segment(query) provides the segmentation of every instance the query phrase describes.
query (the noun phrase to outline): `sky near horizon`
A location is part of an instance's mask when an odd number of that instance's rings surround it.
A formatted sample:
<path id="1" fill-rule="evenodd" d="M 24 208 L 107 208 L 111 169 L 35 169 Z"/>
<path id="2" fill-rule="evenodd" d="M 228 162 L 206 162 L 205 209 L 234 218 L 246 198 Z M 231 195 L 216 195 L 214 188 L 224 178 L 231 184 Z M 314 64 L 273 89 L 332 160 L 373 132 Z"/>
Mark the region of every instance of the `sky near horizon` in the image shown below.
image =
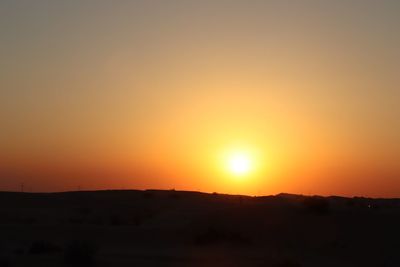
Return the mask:
<path id="1" fill-rule="evenodd" d="M 8 1 L 0 1 L 0 190 L 19 190 L 21 182 L 30 191 L 58 191 L 82 189 L 135 188 L 155 188 L 262 195 L 284 192 L 306 194 L 387 197 L 400 197 L 400 1 L 389 0 L 289 1 L 177 1 Z M 253 170 L 246 176 L 239 179 L 227 171 L 224 156 L 239 152 L 250 156 Z"/>

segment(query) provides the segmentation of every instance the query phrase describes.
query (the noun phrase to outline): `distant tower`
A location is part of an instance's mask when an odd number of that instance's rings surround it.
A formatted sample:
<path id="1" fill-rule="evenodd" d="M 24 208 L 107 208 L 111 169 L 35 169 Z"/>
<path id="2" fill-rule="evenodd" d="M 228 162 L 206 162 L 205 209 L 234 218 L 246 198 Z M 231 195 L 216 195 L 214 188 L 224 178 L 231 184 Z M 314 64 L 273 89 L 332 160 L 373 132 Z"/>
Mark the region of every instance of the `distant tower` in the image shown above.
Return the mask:
<path id="1" fill-rule="evenodd" d="M 24 192 L 24 183 L 21 183 L 20 188 L 21 186 L 21 192 Z"/>

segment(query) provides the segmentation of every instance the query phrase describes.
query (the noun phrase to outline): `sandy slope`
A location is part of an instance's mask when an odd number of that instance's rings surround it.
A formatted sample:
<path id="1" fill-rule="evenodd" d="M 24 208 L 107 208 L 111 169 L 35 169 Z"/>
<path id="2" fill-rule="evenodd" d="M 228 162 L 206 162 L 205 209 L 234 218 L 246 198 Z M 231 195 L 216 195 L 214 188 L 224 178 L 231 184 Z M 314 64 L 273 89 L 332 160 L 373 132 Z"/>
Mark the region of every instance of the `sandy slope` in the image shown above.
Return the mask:
<path id="1" fill-rule="evenodd" d="M 278 267 L 329 266 L 341 267 L 352 266 L 400 266 L 400 200 L 332 197 L 328 198 L 310 197 L 282 194 L 277 196 L 261 197 L 236 196 L 190 192 L 149 190 L 145 191 L 107 191 L 40 194 L 1 192 L 0 197 L 0 266 L 89 266 L 274 266 Z"/>

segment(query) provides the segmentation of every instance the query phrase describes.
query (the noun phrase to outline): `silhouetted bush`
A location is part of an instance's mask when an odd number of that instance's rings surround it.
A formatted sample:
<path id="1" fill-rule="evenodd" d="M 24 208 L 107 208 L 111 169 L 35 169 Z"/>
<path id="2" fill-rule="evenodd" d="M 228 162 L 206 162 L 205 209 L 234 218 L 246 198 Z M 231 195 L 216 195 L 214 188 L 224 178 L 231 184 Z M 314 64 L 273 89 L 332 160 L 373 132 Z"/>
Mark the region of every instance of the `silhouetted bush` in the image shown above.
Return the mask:
<path id="1" fill-rule="evenodd" d="M 76 265 L 90 265 L 94 264 L 94 262 L 96 251 L 95 247 L 91 244 L 86 242 L 79 241 L 75 241 L 71 243 L 66 247 L 64 258 L 67 264 Z"/>
<path id="2" fill-rule="evenodd" d="M 62 249 L 58 246 L 52 243 L 45 241 L 37 241 L 32 243 L 29 249 L 29 253 L 34 254 L 47 254 L 60 252 Z"/>
<path id="3" fill-rule="evenodd" d="M 306 209 L 312 213 L 319 215 L 324 215 L 330 212 L 330 205 L 328 200 L 322 197 L 307 197 L 304 201 L 304 205 Z"/>

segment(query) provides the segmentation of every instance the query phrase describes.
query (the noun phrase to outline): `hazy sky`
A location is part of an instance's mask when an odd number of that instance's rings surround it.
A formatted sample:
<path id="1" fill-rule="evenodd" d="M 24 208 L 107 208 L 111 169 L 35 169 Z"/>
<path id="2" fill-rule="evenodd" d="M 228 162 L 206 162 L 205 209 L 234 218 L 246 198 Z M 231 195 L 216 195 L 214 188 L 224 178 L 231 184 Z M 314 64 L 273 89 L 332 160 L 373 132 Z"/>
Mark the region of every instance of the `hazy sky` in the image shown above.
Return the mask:
<path id="1" fill-rule="evenodd" d="M 0 190 L 17 190 L 22 182 L 28 190 L 39 191 L 115 188 L 159 188 L 253 194 L 293 193 L 383 196 L 400 196 L 400 1 L 339 1 L 202 1 L 38 1 L 2 0 L 0 8 Z M 236 180 L 225 170 L 220 155 L 236 151 L 251 151 L 255 171 L 245 179 Z"/>

